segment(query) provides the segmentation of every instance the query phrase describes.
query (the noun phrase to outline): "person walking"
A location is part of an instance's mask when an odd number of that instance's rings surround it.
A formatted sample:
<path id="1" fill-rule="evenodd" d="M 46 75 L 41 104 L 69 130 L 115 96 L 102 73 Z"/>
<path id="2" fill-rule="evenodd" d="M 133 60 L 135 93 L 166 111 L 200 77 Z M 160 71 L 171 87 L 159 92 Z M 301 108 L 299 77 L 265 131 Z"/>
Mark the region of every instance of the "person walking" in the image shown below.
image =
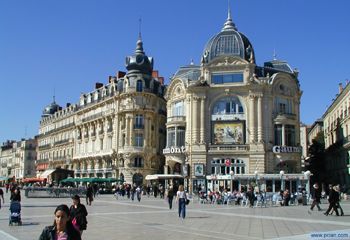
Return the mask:
<path id="1" fill-rule="evenodd" d="M 91 206 L 91 204 L 93 200 L 93 189 L 90 183 L 87 188 L 86 195 L 86 204 Z"/>
<path id="2" fill-rule="evenodd" d="M 85 231 L 87 228 L 87 221 L 86 216 L 87 218 L 88 213 L 85 206 L 82 204 L 81 204 L 79 195 L 75 195 L 72 197 L 73 203 L 70 208 L 70 215 L 72 224 L 74 228 L 79 232 L 81 236 L 84 229 Z"/>
<path id="3" fill-rule="evenodd" d="M 11 192 L 10 201 L 16 201 L 21 202 L 21 196 L 20 191 L 18 187 L 17 187 Z"/>
<path id="4" fill-rule="evenodd" d="M 46 226 L 43 230 L 39 238 L 39 240 L 81 240 L 81 237 L 79 233 L 73 226 L 70 220 L 70 212 L 68 206 L 64 204 L 58 206 L 57 207 L 54 212 L 55 217 L 54 222 L 52 226 Z"/>
<path id="5" fill-rule="evenodd" d="M 310 210 L 313 211 L 313 209 L 316 205 L 317 207 L 319 212 L 320 211 L 322 210 L 320 206 L 319 206 L 321 198 L 321 189 L 320 189 L 318 184 L 316 182 L 313 186 L 313 192 L 312 190 L 311 194 L 313 201 L 311 205 Z"/>
<path id="6" fill-rule="evenodd" d="M 339 214 L 336 206 L 339 201 L 339 193 L 336 191 L 335 190 L 336 186 L 334 186 L 331 190 L 329 194 L 329 200 L 328 198 L 329 203 L 329 206 L 327 210 L 324 214 L 325 216 L 329 215 L 330 211 L 333 209 L 336 213 L 337 216 L 339 216 Z"/>
<path id="7" fill-rule="evenodd" d="M 180 185 L 177 192 L 176 197 L 176 201 L 178 204 L 178 214 L 180 219 L 184 220 L 186 216 L 186 206 L 187 196 L 184 190 L 184 186 L 182 185 Z"/>
<path id="8" fill-rule="evenodd" d="M 173 201 L 174 193 L 173 187 L 170 187 L 168 190 L 167 195 L 169 207 L 169 209 L 172 209 L 172 205 Z"/>
<path id="9" fill-rule="evenodd" d="M 1 197 L 4 205 L 4 193 L 1 187 L 0 189 L 0 210 L 1 208 Z"/>

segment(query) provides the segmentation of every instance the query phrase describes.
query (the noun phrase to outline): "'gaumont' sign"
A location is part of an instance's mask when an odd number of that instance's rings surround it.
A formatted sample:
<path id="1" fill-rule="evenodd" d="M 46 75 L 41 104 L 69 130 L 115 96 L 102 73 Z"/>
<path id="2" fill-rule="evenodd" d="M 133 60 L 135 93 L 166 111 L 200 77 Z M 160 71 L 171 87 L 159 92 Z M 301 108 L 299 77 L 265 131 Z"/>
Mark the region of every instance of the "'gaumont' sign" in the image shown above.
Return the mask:
<path id="1" fill-rule="evenodd" d="M 184 153 L 185 151 L 185 146 L 180 146 L 182 147 L 172 147 L 164 149 L 163 148 L 163 152 L 164 154 L 173 153 Z"/>
<path id="2" fill-rule="evenodd" d="M 302 151 L 301 147 L 284 146 L 273 146 L 272 151 L 275 153 L 300 153 Z"/>

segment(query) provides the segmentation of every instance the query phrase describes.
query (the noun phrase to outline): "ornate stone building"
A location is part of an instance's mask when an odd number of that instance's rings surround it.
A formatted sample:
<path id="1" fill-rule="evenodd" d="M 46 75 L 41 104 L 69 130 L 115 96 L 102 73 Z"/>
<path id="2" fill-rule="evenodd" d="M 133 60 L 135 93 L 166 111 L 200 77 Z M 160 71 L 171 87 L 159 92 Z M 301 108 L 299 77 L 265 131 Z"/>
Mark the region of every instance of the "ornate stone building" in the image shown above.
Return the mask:
<path id="1" fill-rule="evenodd" d="M 295 188 L 304 175 L 292 175 L 302 173 L 300 164 L 301 154 L 299 130 L 300 116 L 299 112 L 301 92 L 298 79 L 298 72 L 292 70 L 286 62 L 275 59 L 266 63 L 262 66 L 256 66 L 254 48 L 246 36 L 237 30 L 229 11 L 227 20 L 221 31 L 210 39 L 204 49 L 200 66 L 191 65 L 180 68 L 172 78 L 167 90 L 166 95 L 168 113 L 167 122 L 167 145 L 163 152 L 166 157 L 165 173 L 179 173 L 187 176 L 187 183 L 190 189 L 196 190 L 199 186 L 203 186 L 207 180 L 209 188 L 227 187 L 231 186 L 236 189 L 253 181 L 272 187 L 276 190 L 281 187 L 281 181 L 285 180 L 286 187 Z"/>
<path id="2" fill-rule="evenodd" d="M 3 144 L 0 149 L 0 162 L 1 164 L 0 175 L 4 177 L 9 177 L 13 178 L 18 182 L 19 182 L 26 178 L 33 177 L 36 175 L 35 166 L 35 161 L 37 156 L 36 153 L 36 147 L 37 143 L 36 139 L 23 139 L 19 141 L 8 141 Z"/>
<path id="3" fill-rule="evenodd" d="M 325 168 L 329 176 L 328 181 L 334 184 L 340 184 L 342 187 L 347 185 L 347 190 L 349 193 L 350 179 L 350 115 L 350 84 L 348 82 L 344 89 L 341 83 L 339 86 L 339 92 L 328 109 L 326 111 L 323 116 L 323 127 L 325 142 L 325 148 L 328 153 L 327 156 Z"/>
<path id="4" fill-rule="evenodd" d="M 165 139 L 166 105 L 163 97 L 165 88 L 163 84 L 163 78 L 158 76 L 157 71 L 153 71 L 153 58 L 147 57 L 143 49 L 143 44 L 141 38 L 137 42 L 137 47 L 134 55 L 127 57 L 126 62 L 127 73 L 118 72 L 117 76 L 109 77 L 109 82 L 105 85 L 97 83 L 95 89 L 89 93 L 82 94 L 78 104 L 71 105 L 63 109 L 54 102 L 45 109 L 40 125 L 39 146 L 39 158 L 37 164 L 37 169 L 53 169 L 57 167 L 73 170 L 75 177 L 109 177 L 122 178 L 127 182 L 139 184 L 143 183 L 145 175 L 161 172 L 164 164 L 164 158 L 161 151 L 164 147 Z"/>

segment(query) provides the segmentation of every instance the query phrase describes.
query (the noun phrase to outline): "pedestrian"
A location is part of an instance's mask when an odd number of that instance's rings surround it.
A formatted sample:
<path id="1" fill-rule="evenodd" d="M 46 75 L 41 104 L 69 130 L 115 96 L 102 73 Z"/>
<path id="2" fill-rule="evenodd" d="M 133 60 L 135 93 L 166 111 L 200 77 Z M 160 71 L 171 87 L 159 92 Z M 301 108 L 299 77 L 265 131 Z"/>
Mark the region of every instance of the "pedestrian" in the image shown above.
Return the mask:
<path id="1" fill-rule="evenodd" d="M 319 212 L 320 211 L 322 210 L 320 206 L 319 206 L 321 198 L 321 189 L 320 189 L 318 184 L 316 182 L 313 186 L 313 190 L 312 190 L 311 194 L 313 201 L 311 205 L 310 210 L 313 211 L 313 209 L 316 205 L 317 207 Z"/>
<path id="2" fill-rule="evenodd" d="M 90 205 L 90 207 L 93 200 L 93 189 L 90 183 L 87 188 L 86 195 L 86 201 L 87 205 Z"/>
<path id="3" fill-rule="evenodd" d="M 1 197 L 4 205 L 4 193 L 1 187 L 0 189 L 0 210 L 1 208 Z"/>
<path id="4" fill-rule="evenodd" d="M 136 191 L 136 186 L 134 183 L 133 186 L 131 186 L 130 190 L 131 200 L 134 201 L 134 199 Z"/>
<path id="5" fill-rule="evenodd" d="M 169 209 L 172 209 L 172 205 L 173 201 L 174 193 L 173 187 L 170 187 L 168 190 L 167 195 L 169 207 Z"/>
<path id="6" fill-rule="evenodd" d="M 46 226 L 43 230 L 39 238 L 39 240 L 81 240 L 81 237 L 79 233 L 73 226 L 70 220 L 70 212 L 68 206 L 64 204 L 58 206 L 57 207 L 54 212 L 55 218 L 54 222 L 52 226 Z"/>
<path id="7" fill-rule="evenodd" d="M 11 193 L 10 200 L 11 201 L 16 201 L 21 202 L 21 197 L 19 188 L 16 187 Z"/>
<path id="8" fill-rule="evenodd" d="M 6 192 L 7 194 L 10 186 L 9 183 L 7 183 L 5 184 Z"/>
<path id="9" fill-rule="evenodd" d="M 136 189 L 136 193 L 138 202 L 142 201 L 141 200 L 142 190 L 140 186 L 139 185 Z"/>
<path id="10" fill-rule="evenodd" d="M 289 202 L 291 198 L 290 194 L 288 189 L 286 189 L 283 193 L 283 205 L 285 206 L 289 206 Z"/>
<path id="11" fill-rule="evenodd" d="M 335 191 L 336 187 L 335 185 L 331 190 L 329 194 L 329 200 L 328 198 L 329 204 L 329 206 L 327 210 L 324 214 L 325 216 L 329 215 L 330 211 L 333 209 L 336 213 L 337 216 L 339 216 L 339 214 L 336 205 L 337 207 L 337 205 L 339 201 L 339 192 Z"/>
<path id="12" fill-rule="evenodd" d="M 335 191 L 338 192 L 339 196 L 339 198 L 337 202 L 336 203 L 335 207 L 340 210 L 340 215 L 343 216 L 344 216 L 344 213 L 342 208 L 340 204 L 341 197 L 340 194 L 340 188 L 338 184 L 336 187 L 335 185 Z M 331 214 L 334 212 L 332 211 L 330 214 Z"/>
<path id="13" fill-rule="evenodd" d="M 84 229 L 85 231 L 87 228 L 87 221 L 86 216 L 87 218 L 88 213 L 85 206 L 82 204 L 81 204 L 79 195 L 75 195 L 72 197 L 73 203 L 70 208 L 70 215 L 72 224 L 74 228 L 79 232 L 81 236 Z"/>
<path id="14" fill-rule="evenodd" d="M 182 185 L 180 185 L 177 192 L 176 197 L 176 201 L 178 204 L 178 214 L 180 219 L 184 220 L 186 216 L 186 206 L 187 196 L 184 190 L 184 186 Z"/>
<path id="15" fill-rule="evenodd" d="M 246 195 L 246 196 L 249 201 L 249 207 L 253 207 L 254 206 L 255 196 L 253 190 L 253 188 L 251 187 L 249 187 L 247 192 Z"/>

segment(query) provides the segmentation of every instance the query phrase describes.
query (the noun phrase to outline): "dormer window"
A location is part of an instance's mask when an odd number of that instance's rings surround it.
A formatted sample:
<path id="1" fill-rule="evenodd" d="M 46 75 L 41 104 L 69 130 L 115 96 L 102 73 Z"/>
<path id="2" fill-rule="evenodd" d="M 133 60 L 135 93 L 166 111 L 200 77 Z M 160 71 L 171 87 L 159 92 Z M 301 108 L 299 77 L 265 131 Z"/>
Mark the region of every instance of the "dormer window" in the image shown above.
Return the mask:
<path id="1" fill-rule="evenodd" d="M 138 80 L 136 86 L 136 91 L 138 92 L 142 92 L 143 88 L 142 81 L 140 80 Z"/>

